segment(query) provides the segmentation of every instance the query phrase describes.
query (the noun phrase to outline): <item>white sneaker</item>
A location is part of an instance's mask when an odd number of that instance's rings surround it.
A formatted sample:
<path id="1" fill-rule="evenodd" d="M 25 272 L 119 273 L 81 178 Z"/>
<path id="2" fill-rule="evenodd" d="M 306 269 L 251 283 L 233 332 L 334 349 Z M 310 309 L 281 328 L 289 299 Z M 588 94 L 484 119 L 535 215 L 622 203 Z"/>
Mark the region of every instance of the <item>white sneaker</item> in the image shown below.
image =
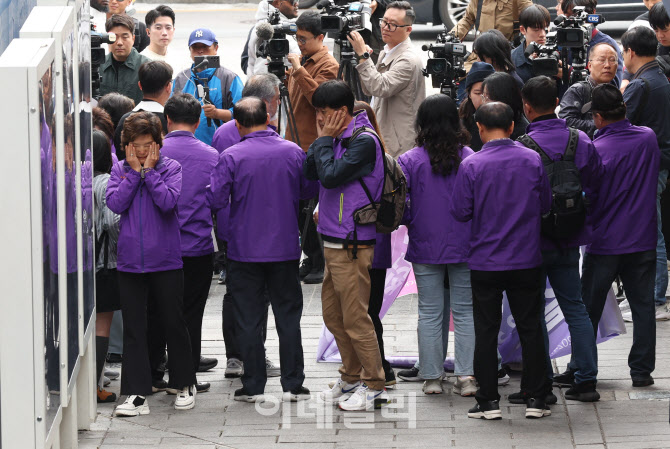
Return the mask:
<path id="1" fill-rule="evenodd" d="M 226 378 L 237 378 L 242 376 L 244 371 L 243 364 L 239 359 L 235 358 L 231 358 L 227 360 L 226 370 L 225 368 L 225 374 L 224 374 Z"/>
<path id="2" fill-rule="evenodd" d="M 622 313 L 622 314 L 630 311 L 630 305 L 628 299 L 624 299 L 620 304 L 619 302 L 619 308 Z"/>
<path id="3" fill-rule="evenodd" d="M 423 385 L 422 390 L 425 394 L 443 394 L 442 379 L 441 377 L 436 379 L 429 379 L 425 380 Z"/>
<path id="4" fill-rule="evenodd" d="M 388 404 L 389 400 L 389 396 L 385 389 L 381 390 L 371 390 L 366 384 L 361 383 L 353 394 L 350 395 L 348 399 L 339 402 L 339 408 L 346 411 L 363 411 L 376 409 L 380 408 L 384 405 Z"/>
<path id="5" fill-rule="evenodd" d="M 476 381 L 473 376 L 459 376 L 453 386 L 453 393 L 463 396 L 463 397 L 474 396 L 477 390 Z"/>
<path id="6" fill-rule="evenodd" d="M 503 386 L 507 385 L 510 381 L 510 378 L 505 368 L 501 368 L 498 372 L 498 378 L 497 380 L 498 386 Z"/>
<path id="7" fill-rule="evenodd" d="M 266 366 L 267 377 L 279 377 L 281 374 L 280 367 L 275 365 L 268 357 L 265 358 Z"/>
<path id="8" fill-rule="evenodd" d="M 330 389 L 324 390 L 319 393 L 319 398 L 324 402 L 331 403 L 339 400 L 342 398 L 346 399 L 350 395 L 361 385 L 360 381 L 353 383 L 348 383 L 341 379 L 338 379 L 334 385 Z"/>
<path id="9" fill-rule="evenodd" d="M 175 402 L 174 408 L 177 410 L 186 410 L 194 408 L 195 404 L 195 398 L 197 391 L 195 385 L 191 385 L 184 388 L 178 393 Z"/>
<path id="10" fill-rule="evenodd" d="M 117 406 L 114 411 L 114 416 L 119 416 L 132 417 L 140 415 L 148 415 L 150 412 L 147 399 L 145 397 L 137 395 L 131 395 L 127 397 L 124 403 Z"/>
<path id="11" fill-rule="evenodd" d="M 656 321 L 666 321 L 670 320 L 670 310 L 668 307 L 667 303 L 662 305 L 656 306 L 656 313 L 655 317 Z"/>

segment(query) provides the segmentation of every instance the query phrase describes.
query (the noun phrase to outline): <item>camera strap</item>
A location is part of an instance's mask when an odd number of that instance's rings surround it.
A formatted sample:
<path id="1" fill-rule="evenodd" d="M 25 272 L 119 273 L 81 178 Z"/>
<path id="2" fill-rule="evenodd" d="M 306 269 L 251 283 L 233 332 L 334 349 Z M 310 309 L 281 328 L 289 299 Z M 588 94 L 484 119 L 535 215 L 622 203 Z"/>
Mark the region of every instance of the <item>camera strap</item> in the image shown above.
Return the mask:
<path id="1" fill-rule="evenodd" d="M 484 0 L 478 0 L 477 10 L 475 22 L 475 38 L 476 36 L 479 28 L 482 11 L 483 3 Z"/>

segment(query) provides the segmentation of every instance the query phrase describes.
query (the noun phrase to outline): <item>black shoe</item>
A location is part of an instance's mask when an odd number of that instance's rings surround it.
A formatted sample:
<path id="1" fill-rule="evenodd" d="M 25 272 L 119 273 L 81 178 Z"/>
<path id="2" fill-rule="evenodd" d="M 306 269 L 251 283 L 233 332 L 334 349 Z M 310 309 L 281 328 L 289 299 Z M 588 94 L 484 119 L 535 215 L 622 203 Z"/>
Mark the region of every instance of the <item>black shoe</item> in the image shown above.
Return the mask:
<path id="1" fill-rule="evenodd" d="M 297 388 L 290 391 L 285 391 L 283 394 L 283 402 L 296 402 L 304 400 L 309 400 L 311 397 L 311 393 L 306 387 L 302 386 Z"/>
<path id="2" fill-rule="evenodd" d="M 595 382 L 585 382 L 575 385 L 566 391 L 565 396 L 566 399 L 579 401 L 584 402 L 594 402 L 600 400 L 600 394 L 596 390 L 596 386 Z"/>
<path id="3" fill-rule="evenodd" d="M 227 271 L 224 269 L 220 271 L 218 280 L 218 284 L 225 284 L 227 276 Z"/>
<path id="4" fill-rule="evenodd" d="M 519 392 L 508 395 L 508 401 L 513 404 L 526 404 L 528 400 L 529 395 L 523 392 Z M 557 399 L 556 395 L 551 392 L 546 395 L 545 400 L 545 405 L 552 405 L 557 403 Z"/>
<path id="5" fill-rule="evenodd" d="M 502 419 L 501 411 L 499 405 L 499 401 L 486 401 L 488 402 L 478 403 L 472 408 L 468 412 L 468 417 L 477 419 L 498 420 Z"/>
<path id="6" fill-rule="evenodd" d="M 299 276 L 300 280 L 302 280 L 308 275 L 309 275 L 312 270 L 313 266 L 311 259 L 307 258 L 303 259 L 303 260 L 299 269 Z"/>
<path id="7" fill-rule="evenodd" d="M 412 382 L 419 382 L 424 380 L 419 376 L 419 369 L 413 367 L 406 370 L 402 370 L 398 372 L 397 377 L 405 381 Z"/>
<path id="8" fill-rule="evenodd" d="M 206 358 L 201 356 L 200 359 L 199 366 L 197 372 L 205 372 L 215 367 L 218 363 L 218 359 L 214 358 Z"/>
<path id="9" fill-rule="evenodd" d="M 155 380 L 152 380 L 152 394 L 159 392 L 164 391 L 168 388 L 168 383 L 163 379 L 159 379 Z"/>
<path id="10" fill-rule="evenodd" d="M 553 386 L 571 386 L 575 383 L 574 374 L 575 372 L 568 369 L 564 372 L 559 374 L 554 374 L 553 379 Z"/>
<path id="11" fill-rule="evenodd" d="M 253 403 L 258 401 L 263 398 L 263 394 L 253 395 L 248 394 L 244 388 L 239 388 L 241 389 L 236 390 L 234 394 L 234 399 L 235 401 L 239 401 Z"/>
<path id="12" fill-rule="evenodd" d="M 633 387 L 646 387 L 654 384 L 654 381 L 651 375 L 647 375 L 646 377 L 640 377 L 632 378 L 632 383 Z"/>
<path id="13" fill-rule="evenodd" d="M 385 386 L 391 386 L 396 384 L 397 383 L 395 375 L 395 374 L 392 368 L 387 372 L 385 372 Z"/>
<path id="14" fill-rule="evenodd" d="M 525 417 L 529 419 L 538 419 L 546 416 L 550 416 L 551 412 L 548 406 L 543 399 L 539 398 L 529 398 L 527 402 Z"/>
<path id="15" fill-rule="evenodd" d="M 209 391 L 211 386 L 209 382 L 200 382 L 196 383 L 196 390 L 197 394 L 203 393 Z M 174 395 L 178 394 L 180 390 L 173 388 L 167 388 L 165 392 L 169 395 Z"/>
<path id="16" fill-rule="evenodd" d="M 319 284 L 323 282 L 324 276 L 324 269 L 322 268 L 320 269 L 314 268 L 309 274 L 302 279 L 305 284 Z"/>
<path id="17" fill-rule="evenodd" d="M 108 353 L 106 357 L 106 362 L 110 364 L 122 363 L 123 358 L 121 354 L 112 353 Z"/>

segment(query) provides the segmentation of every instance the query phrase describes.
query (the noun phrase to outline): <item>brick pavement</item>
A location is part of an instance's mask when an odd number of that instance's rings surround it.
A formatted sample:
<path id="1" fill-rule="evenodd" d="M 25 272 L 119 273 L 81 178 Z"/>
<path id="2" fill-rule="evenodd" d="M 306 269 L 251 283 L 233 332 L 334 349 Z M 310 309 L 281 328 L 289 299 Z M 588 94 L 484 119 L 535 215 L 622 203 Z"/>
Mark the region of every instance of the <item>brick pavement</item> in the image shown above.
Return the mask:
<path id="1" fill-rule="evenodd" d="M 276 399 L 267 403 L 258 412 L 254 405 L 232 401 L 234 390 L 240 386 L 240 380 L 224 379 L 225 351 L 221 333 L 221 303 L 225 288 L 213 281 L 203 327 L 203 355 L 218 357 L 221 364 L 209 372 L 198 375 L 199 379 L 213 384 L 210 391 L 197 396 L 195 409 L 178 413 L 173 407 L 175 397 L 160 393 L 149 398 L 150 415 L 133 418 L 112 418 L 113 404 L 99 404 L 97 420 L 89 430 L 79 433 L 79 448 L 128 449 L 153 447 L 190 449 L 287 447 L 292 449 L 401 447 L 516 448 L 565 448 L 596 449 L 670 448 L 669 402 L 670 396 L 670 322 L 658 323 L 656 384 L 649 388 L 633 389 L 628 375 L 627 356 L 632 339 L 630 323 L 628 334 L 599 345 L 600 371 L 598 388 L 602 397 L 600 402 L 588 404 L 565 400 L 560 392 L 558 405 L 552 406 L 552 416 L 539 420 L 525 420 L 524 406 L 508 404 L 505 396 L 519 390 L 519 374 L 513 374 L 511 384 L 500 389 L 503 421 L 469 420 L 465 414 L 475 399 L 448 394 L 427 396 L 421 393 L 421 383 L 401 383 L 389 393 L 395 402 L 385 410 L 372 412 L 343 412 L 332 406 L 323 406 L 314 399 L 305 403 L 282 404 Z M 315 394 L 336 376 L 337 365 L 314 362 L 321 326 L 320 286 L 303 286 L 304 308 L 302 324 L 306 377 L 305 385 Z M 383 321 L 385 330 L 384 336 L 388 354 L 417 354 L 416 328 L 417 314 L 416 295 L 410 295 L 397 300 Z M 278 342 L 272 317 L 267 342 L 268 355 L 278 363 Z M 281 389 L 278 378 L 270 378 L 266 390 L 267 395 L 280 399 Z M 557 369 L 564 370 L 567 358 L 556 360 Z M 110 385 L 110 390 L 118 393 L 119 380 Z"/>

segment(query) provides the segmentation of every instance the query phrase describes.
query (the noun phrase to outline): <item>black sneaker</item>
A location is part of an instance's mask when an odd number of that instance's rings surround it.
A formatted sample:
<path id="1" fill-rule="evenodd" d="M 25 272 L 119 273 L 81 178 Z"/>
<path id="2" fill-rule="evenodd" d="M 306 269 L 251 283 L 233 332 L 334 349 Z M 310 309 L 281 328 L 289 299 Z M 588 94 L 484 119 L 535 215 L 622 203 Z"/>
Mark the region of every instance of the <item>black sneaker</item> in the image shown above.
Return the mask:
<path id="1" fill-rule="evenodd" d="M 508 401 L 513 404 L 526 404 L 529 397 L 528 393 L 520 392 L 515 393 L 508 395 Z M 545 400 L 545 405 L 552 405 L 557 403 L 557 399 L 556 395 L 551 392 L 546 395 Z"/>
<path id="2" fill-rule="evenodd" d="M 548 406 L 543 399 L 539 398 L 529 398 L 527 402 L 525 417 L 528 419 L 538 419 L 546 416 L 550 416 L 551 412 Z"/>
<path id="3" fill-rule="evenodd" d="M 311 393 L 306 387 L 302 386 L 290 391 L 285 391 L 283 394 L 283 402 L 296 402 L 304 400 L 309 400 L 311 397 Z"/>
<path id="4" fill-rule="evenodd" d="M 244 388 L 239 388 L 241 389 L 236 390 L 234 394 L 234 399 L 235 401 L 239 401 L 253 403 L 258 401 L 262 399 L 263 395 L 261 394 L 256 395 L 252 395 L 248 394 Z"/>
<path id="5" fill-rule="evenodd" d="M 121 354 L 112 353 L 108 353 L 106 357 L 106 362 L 110 364 L 113 364 L 122 363 L 123 358 Z"/>
<path id="6" fill-rule="evenodd" d="M 302 280 L 308 275 L 309 275 L 312 270 L 313 266 L 311 259 L 307 258 L 305 258 L 302 262 L 300 267 L 299 268 L 299 276 L 300 280 Z"/>
<path id="7" fill-rule="evenodd" d="M 206 392 L 210 390 L 211 386 L 212 385 L 208 382 L 198 382 L 196 385 L 196 391 L 198 394 Z M 174 395 L 178 394 L 179 390 L 174 388 L 168 388 L 165 390 L 168 395 Z"/>
<path id="8" fill-rule="evenodd" d="M 395 375 L 393 369 L 389 369 L 389 371 L 385 373 L 385 386 L 391 386 L 396 384 L 397 383 Z"/>
<path id="9" fill-rule="evenodd" d="M 568 369 L 564 372 L 559 374 L 554 374 L 553 379 L 553 386 L 572 386 L 575 380 L 574 377 L 574 371 Z"/>
<path id="10" fill-rule="evenodd" d="M 596 386 L 595 382 L 585 382 L 575 385 L 566 391 L 565 398 L 571 400 L 575 400 L 583 402 L 594 402 L 600 400 L 600 394 L 596 390 Z"/>
<path id="11" fill-rule="evenodd" d="M 152 380 L 152 394 L 163 391 L 166 391 L 168 387 L 168 383 L 163 379 L 159 379 L 155 380 Z"/>
<path id="12" fill-rule="evenodd" d="M 406 370 L 402 370 L 397 373 L 397 377 L 405 381 L 412 382 L 420 382 L 424 380 L 419 376 L 419 369 L 415 367 L 411 368 Z"/>
<path id="13" fill-rule="evenodd" d="M 468 418 L 482 419 L 493 420 L 498 420 L 502 419 L 501 411 L 499 405 L 499 401 L 486 401 L 488 402 L 478 403 L 472 408 L 468 412 Z"/>
<path id="14" fill-rule="evenodd" d="M 640 377 L 632 378 L 632 386 L 635 387 L 646 387 L 654 384 L 654 380 L 651 375 L 647 375 L 646 377 Z"/>
<path id="15" fill-rule="evenodd" d="M 220 271 L 218 279 L 218 284 L 225 284 L 227 276 L 227 271 L 224 269 Z"/>
<path id="16" fill-rule="evenodd" d="M 309 274 L 302 279 L 303 283 L 308 284 L 319 284 L 323 282 L 324 274 L 324 269 L 322 268 L 320 269 L 314 268 Z"/>
<path id="17" fill-rule="evenodd" d="M 210 358 L 202 357 L 201 355 L 199 365 L 197 372 L 205 372 L 215 367 L 218 363 L 218 359 L 214 358 Z"/>

